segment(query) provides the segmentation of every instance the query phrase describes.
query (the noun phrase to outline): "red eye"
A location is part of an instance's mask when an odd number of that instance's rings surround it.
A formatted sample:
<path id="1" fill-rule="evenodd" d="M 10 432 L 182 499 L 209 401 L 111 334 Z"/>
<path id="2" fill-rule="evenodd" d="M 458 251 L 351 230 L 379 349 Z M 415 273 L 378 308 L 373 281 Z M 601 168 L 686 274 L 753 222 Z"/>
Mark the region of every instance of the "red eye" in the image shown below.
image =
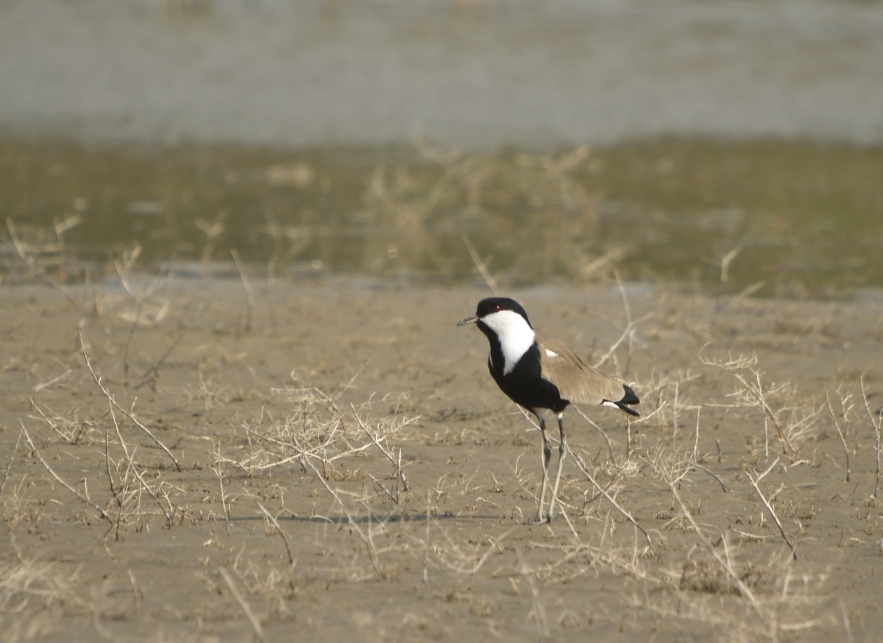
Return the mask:
<path id="1" fill-rule="evenodd" d="M 500 306 L 499 305 L 495 305 L 492 312 L 497 313 L 495 312 L 499 312 L 502 310 Z"/>

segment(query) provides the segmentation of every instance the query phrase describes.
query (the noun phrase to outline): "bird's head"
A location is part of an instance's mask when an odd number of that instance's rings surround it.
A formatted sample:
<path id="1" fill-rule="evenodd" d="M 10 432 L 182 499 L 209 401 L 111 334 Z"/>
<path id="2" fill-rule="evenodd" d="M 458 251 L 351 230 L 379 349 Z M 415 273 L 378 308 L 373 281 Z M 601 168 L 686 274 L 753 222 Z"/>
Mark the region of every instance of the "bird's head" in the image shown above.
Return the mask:
<path id="1" fill-rule="evenodd" d="M 486 334 L 490 331 L 502 338 L 512 334 L 522 335 L 528 333 L 532 336 L 533 330 L 524 308 L 517 302 L 510 298 L 498 297 L 484 298 L 477 304 L 476 313 L 458 322 L 458 326 L 474 323 Z"/>

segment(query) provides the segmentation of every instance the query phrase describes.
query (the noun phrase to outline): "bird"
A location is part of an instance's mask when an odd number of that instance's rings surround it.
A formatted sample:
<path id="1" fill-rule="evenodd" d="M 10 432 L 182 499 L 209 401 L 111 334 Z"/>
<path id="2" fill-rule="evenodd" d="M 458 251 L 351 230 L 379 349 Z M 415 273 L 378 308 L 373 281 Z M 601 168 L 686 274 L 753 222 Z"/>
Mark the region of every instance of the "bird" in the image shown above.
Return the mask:
<path id="1" fill-rule="evenodd" d="M 636 418 L 641 415 L 630 407 L 641 402 L 629 385 L 587 364 L 563 341 L 538 335 L 531 324 L 524 308 L 512 298 L 492 297 L 480 300 L 474 314 L 458 322 L 458 327 L 473 323 L 486 335 L 490 345 L 488 367 L 491 375 L 500 388 L 510 399 L 536 416 L 541 430 L 542 440 L 543 477 L 539 496 L 536 523 L 550 523 L 553 518 L 563 463 L 567 449 L 562 413 L 571 403 L 599 405 L 618 409 Z M 543 506 L 548 484 L 548 471 L 552 449 L 546 430 L 546 416 L 550 412 L 556 415 L 560 434 L 558 466 L 547 515 L 543 515 Z"/>

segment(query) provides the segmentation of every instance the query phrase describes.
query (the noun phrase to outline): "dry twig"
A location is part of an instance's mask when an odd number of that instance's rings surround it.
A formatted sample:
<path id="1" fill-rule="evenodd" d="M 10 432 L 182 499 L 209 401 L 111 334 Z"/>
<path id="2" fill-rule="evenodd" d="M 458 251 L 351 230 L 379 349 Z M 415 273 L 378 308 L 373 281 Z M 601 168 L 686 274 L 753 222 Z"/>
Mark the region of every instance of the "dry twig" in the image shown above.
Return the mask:
<path id="1" fill-rule="evenodd" d="M 548 641 L 551 635 L 545 609 L 540 599 L 539 592 L 536 581 L 534 577 L 534 573 L 529 570 L 520 549 L 516 547 L 516 551 L 520 565 L 520 571 L 522 576 L 527 577 L 530 588 L 533 601 L 533 612 L 534 618 L 537 628 L 537 635 L 541 641 Z"/>
<path id="2" fill-rule="evenodd" d="M 23 433 L 33 452 L 50 475 L 72 493 L 80 500 L 95 509 L 103 519 L 107 520 L 110 525 L 114 526 L 114 520 L 107 512 L 92 501 L 88 496 L 88 492 L 84 495 L 70 485 L 57 474 L 47 463 L 40 452 L 35 445 L 25 428 L 23 423 L 20 421 Z"/>
<path id="3" fill-rule="evenodd" d="M 27 268 L 32 277 L 40 282 L 57 290 L 63 295 L 72 303 L 76 303 L 73 298 L 61 285 L 54 282 L 39 271 L 34 258 L 28 251 L 24 244 L 19 237 L 12 218 L 8 217 L 6 220 L 9 234 L 17 253 Z"/>
<path id="4" fill-rule="evenodd" d="M 245 334 L 250 333 L 252 328 L 252 312 L 254 308 L 254 297 L 251 286 L 239 257 L 238 251 L 234 248 L 231 252 L 240 275 L 247 295 L 247 304 L 246 319 L 244 325 L 244 330 Z"/>
<path id="5" fill-rule="evenodd" d="M 883 421 L 883 412 L 878 411 L 876 421 L 870 409 L 868 398 L 865 388 L 864 379 L 862 376 L 861 381 L 861 386 L 864 406 L 874 429 L 875 437 L 875 459 L 876 463 L 875 476 L 874 498 L 878 497 L 878 493 L 880 480 L 881 462 L 881 421 Z"/>
<path id="6" fill-rule="evenodd" d="M 695 533 L 703 545 L 716 561 L 734 581 L 743 597 L 747 599 L 761 620 L 766 621 L 765 615 L 753 593 L 733 569 L 729 562 L 720 555 L 696 522 L 691 512 L 681 497 L 677 488 L 678 484 L 678 480 L 669 480 L 668 484 L 684 515 L 690 523 Z"/>
<path id="7" fill-rule="evenodd" d="M 793 558 L 797 560 L 796 548 L 789 538 L 776 514 L 773 509 L 770 503 L 760 490 L 758 484 L 779 462 L 779 458 L 777 458 L 763 473 L 759 475 L 755 472 L 755 478 L 751 473 L 746 471 L 746 474 L 764 505 L 776 524 L 784 540 L 791 550 Z M 774 498 L 781 491 L 784 486 L 782 484 L 773 496 Z"/>
<path id="8" fill-rule="evenodd" d="M 742 403 L 735 406 L 750 404 L 760 409 L 764 416 L 765 454 L 769 458 L 768 421 L 772 421 L 778 433 L 782 446 L 783 453 L 798 454 L 797 450 L 793 446 L 781 424 L 777 415 L 770 406 L 767 400 L 767 396 L 773 393 L 783 393 L 787 387 L 783 385 L 775 387 L 771 390 L 765 390 L 762 383 L 760 370 L 756 368 L 757 356 L 748 357 L 740 356 L 725 362 L 706 358 L 700 353 L 700 361 L 704 364 L 714 366 L 730 372 L 741 384 L 741 388 L 728 395 L 738 398 Z M 815 411 L 802 421 L 807 422 L 815 416 Z M 710 404 L 707 406 L 726 406 L 722 405 Z M 747 375 L 741 371 L 748 371 Z"/>
<path id="9" fill-rule="evenodd" d="M 349 525 L 356 531 L 366 548 L 377 579 L 381 579 L 384 575 L 376 549 L 370 531 L 370 527 L 367 534 L 363 531 L 358 523 L 350 513 L 338 494 L 327 482 L 312 462 L 308 455 L 304 455 L 303 460 L 308 467 L 313 470 L 319 480 L 333 498 L 344 513 L 347 518 Z"/>
<path id="10" fill-rule="evenodd" d="M 1 496 L 9 475 L 13 462 L 19 446 L 21 437 L 21 432 L 17 439 L 14 447 L 10 455 L 10 459 L 5 472 L 3 478 L 2 482 L 0 482 L 0 494 Z"/>
<path id="11" fill-rule="evenodd" d="M 166 518 L 167 527 L 170 528 L 175 525 L 177 520 L 183 518 L 185 511 L 179 506 L 173 503 L 166 492 L 162 491 L 163 482 L 159 483 L 156 489 L 147 482 L 134 459 L 134 451 L 130 452 L 121 432 L 119 424 L 115 414 L 113 405 L 109 402 L 109 410 L 118 439 L 125 455 L 127 472 L 131 471 L 141 485 L 141 489 L 146 491 Z M 168 508 L 161 502 L 160 494 L 164 497 Z M 107 441 L 106 443 L 106 464 L 110 463 L 107 454 Z"/>
<path id="12" fill-rule="evenodd" d="M 228 537 L 230 536 L 229 513 L 227 502 L 227 496 L 224 487 L 224 478 L 222 466 L 224 461 L 220 449 L 220 441 L 215 439 L 213 435 L 212 440 L 215 448 L 214 459 L 212 467 L 219 481 L 219 484 L 225 523 L 226 532 Z"/>
<path id="13" fill-rule="evenodd" d="M 225 567 L 221 567 L 219 571 L 237 603 L 238 603 L 247 617 L 253 629 L 255 635 L 259 640 L 263 640 L 264 635 L 261 624 L 242 595 L 236 587 L 229 573 Z"/>
<path id="14" fill-rule="evenodd" d="M 173 462 L 179 472 L 182 470 L 180 463 L 165 445 L 145 426 L 136 418 L 132 412 L 128 411 L 120 406 L 106 387 L 102 384 L 100 379 L 95 372 L 92 366 L 86 350 L 82 334 L 82 331 L 78 331 L 78 336 L 82 355 L 83 355 L 88 369 L 94 381 L 101 391 L 109 401 L 111 405 L 125 415 L 134 424 L 151 438 L 168 456 Z"/>
<path id="15" fill-rule="evenodd" d="M 840 426 L 831 403 L 828 391 L 825 394 L 828 409 L 834 423 L 844 449 L 845 457 L 845 465 L 846 471 L 845 482 L 850 482 L 850 464 L 849 449 L 846 441 L 844 432 Z M 840 393 L 840 404 L 843 417 L 848 429 L 848 413 L 852 406 L 849 402 L 852 394 L 846 393 L 847 394 Z"/>
<path id="16" fill-rule="evenodd" d="M 401 491 L 406 492 L 410 490 L 407 480 L 405 476 L 401 460 L 402 458 L 402 452 L 400 448 L 397 459 L 383 443 L 384 438 L 379 438 L 367 427 L 365 423 L 359 415 L 354 405 L 351 404 L 352 413 L 358 424 L 373 443 L 393 465 L 397 482 L 395 495 L 389 494 L 397 505 L 399 501 L 399 482 L 401 485 Z M 408 421 L 410 422 L 415 421 L 419 418 L 415 417 Z"/>
<path id="17" fill-rule="evenodd" d="M 579 468 L 600 494 L 624 516 L 630 522 L 643 533 L 648 547 L 652 548 L 652 542 L 648 532 L 631 514 L 618 504 L 618 502 L 599 484 L 586 465 L 582 458 L 568 447 L 568 450 L 578 464 Z"/>
<path id="18" fill-rule="evenodd" d="M 462 238 L 477 269 L 484 279 L 487 284 L 495 295 L 499 295 L 499 291 L 496 282 L 487 269 L 483 261 L 481 260 L 467 235 L 463 233 Z"/>
<path id="19" fill-rule="evenodd" d="M 294 558 L 286 535 L 279 524 L 277 518 L 270 513 L 259 501 L 255 500 L 257 505 L 268 519 L 273 525 L 283 541 L 285 546 L 290 564 L 294 565 Z"/>

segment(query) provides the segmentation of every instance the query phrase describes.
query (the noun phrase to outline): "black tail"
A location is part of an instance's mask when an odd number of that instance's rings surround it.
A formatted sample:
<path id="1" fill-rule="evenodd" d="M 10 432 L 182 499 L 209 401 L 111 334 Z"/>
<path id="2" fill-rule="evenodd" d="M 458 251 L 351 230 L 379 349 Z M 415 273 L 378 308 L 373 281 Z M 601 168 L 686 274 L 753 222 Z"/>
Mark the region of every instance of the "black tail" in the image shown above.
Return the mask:
<path id="1" fill-rule="evenodd" d="M 635 405 L 640 403 L 640 400 L 635 393 L 632 388 L 626 385 L 623 385 L 624 391 L 624 396 L 619 401 L 615 402 L 616 406 L 628 414 L 637 417 L 641 414 L 625 405 Z"/>

